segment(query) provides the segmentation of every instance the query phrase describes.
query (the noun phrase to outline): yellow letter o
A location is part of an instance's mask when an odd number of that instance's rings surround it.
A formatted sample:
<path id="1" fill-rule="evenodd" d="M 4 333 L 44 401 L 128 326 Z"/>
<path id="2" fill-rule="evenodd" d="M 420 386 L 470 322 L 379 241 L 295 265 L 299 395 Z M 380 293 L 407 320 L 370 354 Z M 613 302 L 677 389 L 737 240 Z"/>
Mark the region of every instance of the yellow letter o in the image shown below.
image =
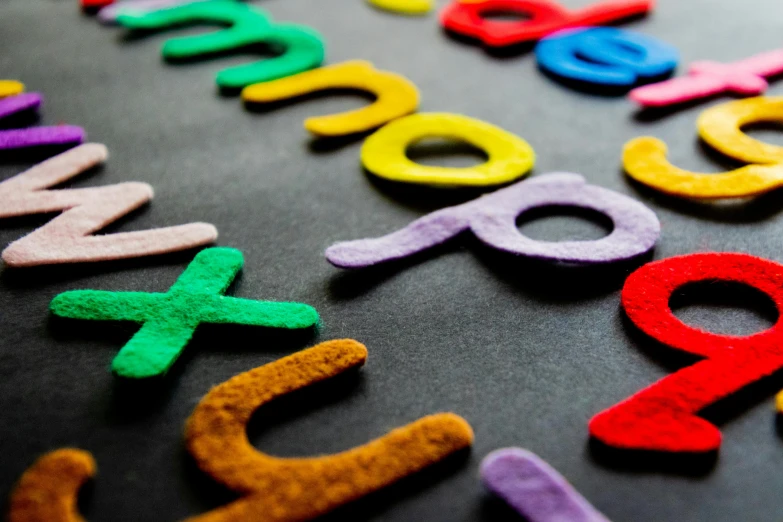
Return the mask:
<path id="1" fill-rule="evenodd" d="M 361 160 L 367 170 L 380 177 L 393 181 L 440 186 L 490 186 L 510 182 L 523 176 L 531 170 L 535 162 L 535 152 L 526 141 L 496 126 L 469 117 L 448 113 L 417 113 L 391 122 L 366 139 L 361 150 Z M 409 159 L 406 154 L 407 148 L 414 143 L 428 137 L 436 137 L 463 140 L 485 151 L 489 157 L 485 163 L 473 167 L 457 168 L 421 165 Z"/>

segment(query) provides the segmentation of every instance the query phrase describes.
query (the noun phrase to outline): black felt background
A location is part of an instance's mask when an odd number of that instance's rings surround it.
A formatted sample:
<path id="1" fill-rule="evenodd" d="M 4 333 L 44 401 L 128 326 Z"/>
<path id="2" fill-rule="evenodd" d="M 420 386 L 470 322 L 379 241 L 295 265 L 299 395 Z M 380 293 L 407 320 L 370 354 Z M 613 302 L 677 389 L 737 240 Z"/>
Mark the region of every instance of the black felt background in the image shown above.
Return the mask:
<path id="1" fill-rule="evenodd" d="M 260 411 L 249 430 L 252 441 L 262 450 L 281 456 L 304 456 L 347 449 L 429 413 L 451 410 L 465 417 L 476 431 L 472 452 L 338 513 L 333 520 L 503 521 L 515 517 L 484 493 L 476 475 L 479 462 L 491 449 L 524 446 L 550 462 L 610 519 L 620 522 L 773 521 L 783 517 L 783 441 L 777 432 L 771 397 L 783 384 L 780 379 L 742 405 L 718 412 L 725 439 L 717 464 L 707 471 L 664 470 L 606 461 L 588 447 L 587 419 L 683 364 L 638 335 L 619 310 L 619 289 L 629 266 L 606 271 L 555 270 L 493 254 L 468 238 L 412 263 L 369 274 L 343 274 L 324 261 L 322 251 L 333 242 L 385 234 L 434 209 L 472 197 L 388 186 L 371 179 L 359 166 L 360 141 L 333 145 L 313 142 L 302 128 L 304 117 L 362 106 L 362 97 L 326 97 L 259 113 L 246 110 L 236 98 L 216 94 L 214 72 L 248 56 L 169 66 L 160 59 L 161 35 L 132 40 L 78 12 L 75 0 L 0 0 L 0 77 L 19 79 L 46 96 L 43 123 L 64 122 L 85 126 L 91 139 L 108 145 L 112 157 L 105 168 L 77 180 L 72 186 L 94 186 L 134 180 L 152 183 L 157 193 L 152 204 L 110 230 L 131 230 L 196 221 L 214 222 L 220 232 L 219 244 L 242 249 L 247 266 L 231 292 L 241 297 L 308 302 L 319 310 L 325 326 L 315 339 L 236 328 L 202 328 L 171 375 L 156 387 L 120 386 L 107 370 L 112 357 L 132 333 L 133 327 L 51 322 L 46 307 L 53 296 L 70 288 L 165 291 L 191 259 L 192 253 L 127 262 L 0 272 L 0 495 L 6 497 L 15 479 L 43 452 L 69 445 L 92 451 L 99 464 L 99 477 L 82 500 L 90 521 L 181 520 L 232 499 L 194 468 L 181 443 L 183 422 L 210 387 L 234 375 L 327 339 L 351 337 L 367 344 L 371 358 L 360 375 Z M 423 92 L 421 110 L 461 113 L 496 124 L 529 140 L 539 156 L 534 175 L 557 170 L 580 172 L 590 181 L 640 199 L 656 211 L 664 228 L 655 259 L 697 251 L 744 251 L 782 262 L 783 215 L 780 191 L 743 203 L 706 205 L 673 200 L 634 185 L 620 171 L 620 148 L 632 137 L 649 133 L 668 142 L 675 165 L 717 172 L 732 164 L 704 150 L 694 132 L 700 110 L 723 100 L 715 100 L 661 118 L 639 117 L 626 99 L 580 93 L 553 82 L 538 71 L 531 52 L 499 57 L 442 34 L 435 15 L 411 19 L 375 11 L 360 0 L 258 0 L 279 20 L 310 24 L 326 35 L 329 63 L 361 58 L 411 78 Z M 661 0 L 655 14 L 627 25 L 677 45 L 685 64 L 697 59 L 733 60 L 780 46 L 783 6 L 779 0 Z M 748 333 L 771 324 L 761 300 L 728 293 L 728 306 L 690 306 L 679 315 L 692 323 L 730 333 Z M 523 230 L 544 239 L 601 237 L 599 225 L 563 216 L 530 222 Z M 0 242 L 4 245 L 47 221 L 39 217 L 0 221 Z M 463 166 L 478 158 L 438 147 L 418 148 L 430 162 Z M 1 157 L 0 174 L 4 180 L 34 163 L 36 158 Z M 769 127 L 752 133 L 770 142 L 783 143 L 778 132 Z M 776 83 L 769 94 L 783 94 L 783 83 Z"/>

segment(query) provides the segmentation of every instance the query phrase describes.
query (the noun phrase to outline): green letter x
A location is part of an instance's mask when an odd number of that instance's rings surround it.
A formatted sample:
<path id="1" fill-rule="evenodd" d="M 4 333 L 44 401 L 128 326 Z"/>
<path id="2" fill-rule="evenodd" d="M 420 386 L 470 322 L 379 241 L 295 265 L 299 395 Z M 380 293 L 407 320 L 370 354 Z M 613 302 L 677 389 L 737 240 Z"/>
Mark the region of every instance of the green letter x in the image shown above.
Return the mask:
<path id="1" fill-rule="evenodd" d="M 135 321 L 144 325 L 119 352 L 112 363 L 112 370 L 119 376 L 130 378 L 146 378 L 165 374 L 180 355 L 200 323 L 240 324 L 291 329 L 312 327 L 320 320 L 315 309 L 305 304 L 259 301 L 222 296 L 244 263 L 240 250 L 228 248 L 209 248 L 199 253 L 167 293 L 117 292 L 90 290 L 69 291 L 55 297 L 50 306 L 51 311 L 58 316 L 78 319 Z"/>

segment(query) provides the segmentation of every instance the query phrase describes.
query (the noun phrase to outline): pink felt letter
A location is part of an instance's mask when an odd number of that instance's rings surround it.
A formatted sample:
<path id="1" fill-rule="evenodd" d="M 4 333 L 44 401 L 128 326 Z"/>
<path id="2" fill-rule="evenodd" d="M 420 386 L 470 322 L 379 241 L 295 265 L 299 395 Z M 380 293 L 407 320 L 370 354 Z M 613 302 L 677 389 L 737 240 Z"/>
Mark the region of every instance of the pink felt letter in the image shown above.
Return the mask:
<path id="1" fill-rule="evenodd" d="M 95 188 L 52 190 L 48 189 L 104 162 L 108 155 L 106 147 L 100 144 L 85 144 L 40 163 L 24 173 L 0 183 L 0 218 L 63 211 L 61 215 L 24 237 L 10 244 L 2 253 L 2 259 L 10 266 L 27 266 L 123 259 L 178 251 L 212 243 L 217 237 L 216 227 L 205 223 L 195 223 L 173 227 L 98 236 L 90 235 L 148 202 L 153 196 L 153 188 L 147 184 L 132 182 Z"/>
<path id="2" fill-rule="evenodd" d="M 783 73 L 783 48 L 754 56 L 734 63 L 724 64 L 707 61 L 696 62 L 691 65 L 687 76 L 673 79 L 632 90 L 629 95 L 631 99 L 646 107 L 659 107 L 691 101 L 728 91 L 744 95 L 761 95 L 769 86 L 765 78 Z"/>

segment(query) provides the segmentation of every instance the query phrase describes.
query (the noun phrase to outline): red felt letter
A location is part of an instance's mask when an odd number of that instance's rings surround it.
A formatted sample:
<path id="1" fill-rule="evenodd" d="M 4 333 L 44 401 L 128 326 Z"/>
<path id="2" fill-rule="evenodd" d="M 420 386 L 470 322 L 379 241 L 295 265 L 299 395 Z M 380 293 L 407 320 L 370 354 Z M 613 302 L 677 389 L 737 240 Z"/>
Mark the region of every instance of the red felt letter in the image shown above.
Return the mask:
<path id="1" fill-rule="evenodd" d="M 697 415 L 702 409 L 783 368 L 783 317 L 770 329 L 748 336 L 719 335 L 688 326 L 674 316 L 669 306 L 669 299 L 676 289 L 688 283 L 716 280 L 744 283 L 768 295 L 779 310 L 783 310 L 783 264 L 743 254 L 706 253 L 681 256 L 647 264 L 636 271 L 627 279 L 622 292 L 622 304 L 629 318 L 645 333 L 668 346 L 701 356 L 706 359 L 664 378 L 628 399 L 596 415 L 589 424 L 591 436 L 614 448 L 671 452 L 708 452 L 717 450 L 721 442 L 721 432 L 713 425 Z"/>
<path id="2" fill-rule="evenodd" d="M 561 29 L 579 26 L 599 25 L 648 12 L 654 6 L 654 0 L 605 0 L 579 10 L 569 10 L 552 0 L 489 0 L 465 2 L 455 0 L 441 12 L 441 23 L 447 29 L 466 36 L 474 37 L 491 46 L 505 46 L 539 39 Z M 518 22 L 494 21 L 483 18 L 482 15 L 493 11 L 508 11 L 517 12 L 530 18 Z"/>
<path id="3" fill-rule="evenodd" d="M 80 0 L 80 3 L 83 9 L 99 9 L 111 4 L 114 3 L 114 0 Z"/>

